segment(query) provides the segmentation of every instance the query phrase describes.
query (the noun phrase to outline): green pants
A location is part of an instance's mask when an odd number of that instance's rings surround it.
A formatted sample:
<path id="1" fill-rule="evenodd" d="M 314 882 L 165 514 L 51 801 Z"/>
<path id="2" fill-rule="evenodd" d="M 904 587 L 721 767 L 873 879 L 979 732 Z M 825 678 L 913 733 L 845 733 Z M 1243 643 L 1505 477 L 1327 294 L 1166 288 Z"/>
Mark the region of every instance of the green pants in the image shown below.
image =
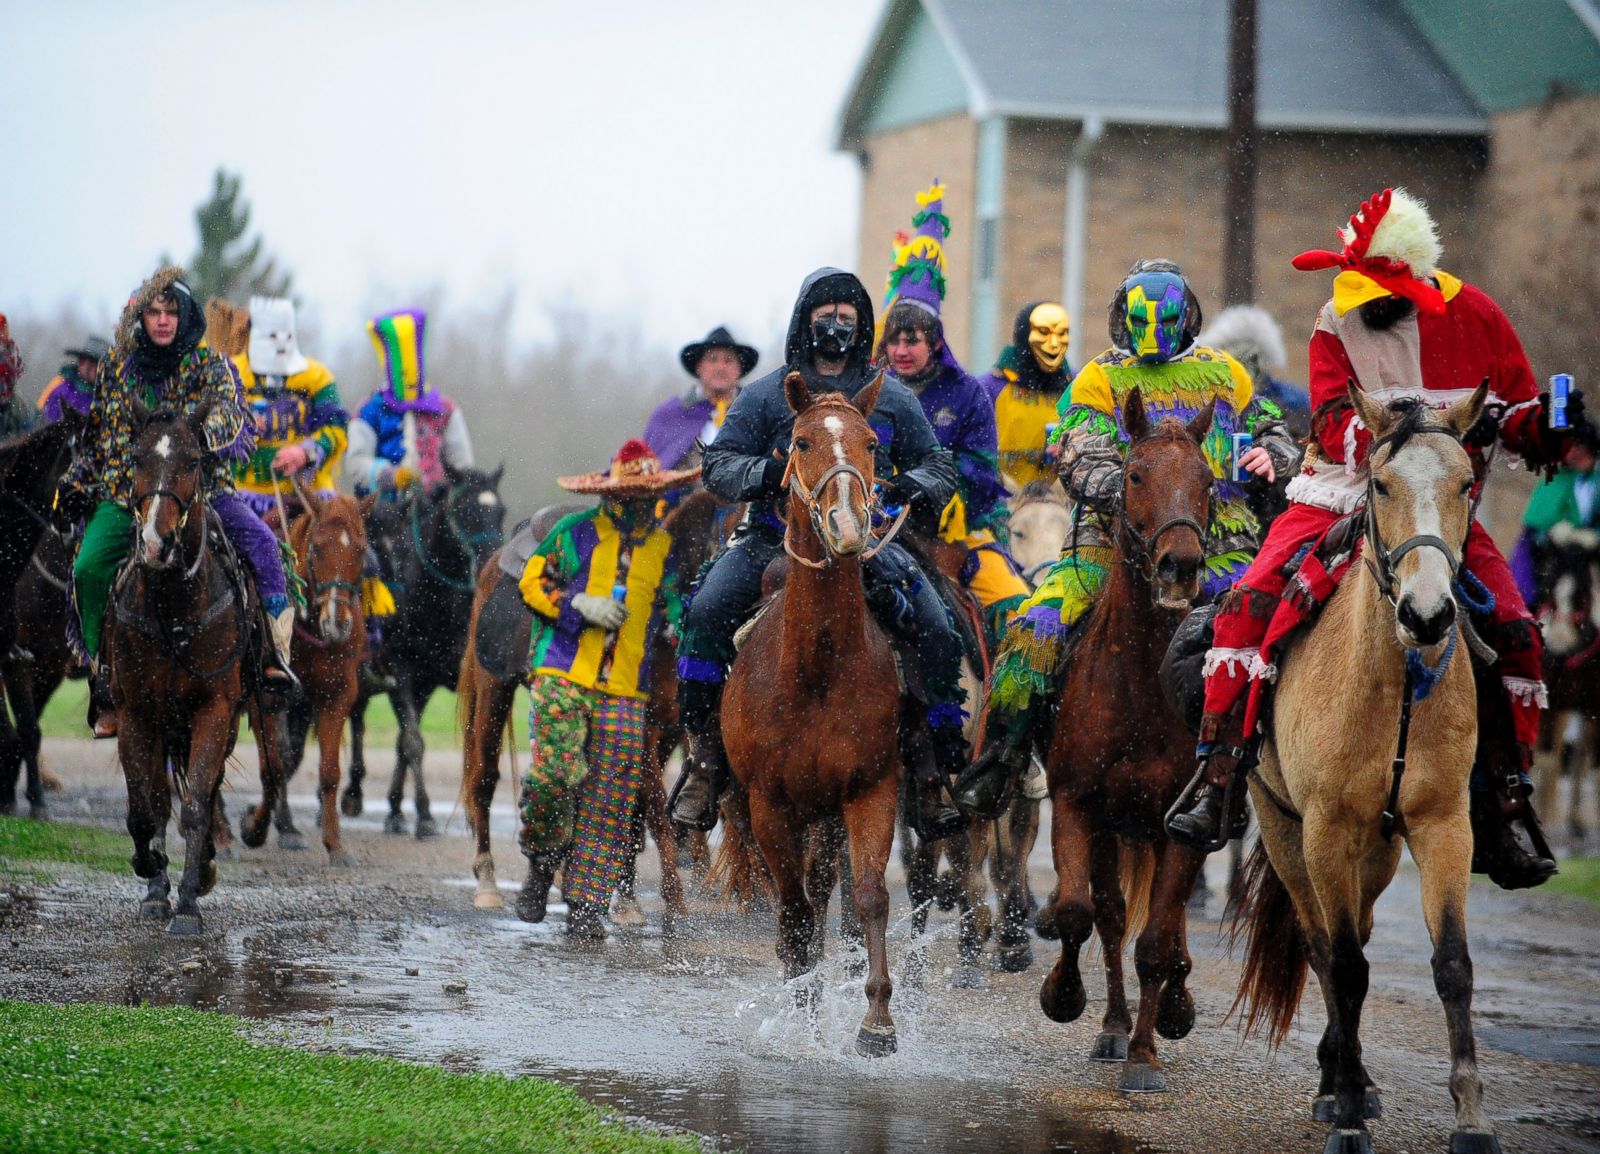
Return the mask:
<path id="1" fill-rule="evenodd" d="M 82 542 L 73 564 L 73 584 L 85 649 L 92 658 L 98 656 L 104 618 L 112 583 L 119 565 L 127 555 L 134 519 L 131 512 L 112 502 L 100 502 L 87 523 Z"/>

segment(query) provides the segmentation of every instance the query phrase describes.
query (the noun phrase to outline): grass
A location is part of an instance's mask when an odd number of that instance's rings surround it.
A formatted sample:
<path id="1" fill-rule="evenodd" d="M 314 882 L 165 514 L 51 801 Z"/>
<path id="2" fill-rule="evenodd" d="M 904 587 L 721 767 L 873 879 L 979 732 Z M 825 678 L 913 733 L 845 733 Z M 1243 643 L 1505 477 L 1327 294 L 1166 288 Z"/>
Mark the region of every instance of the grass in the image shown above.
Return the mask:
<path id="1" fill-rule="evenodd" d="M 88 693 L 87 681 L 71 681 L 64 684 L 50 700 L 41 717 L 41 728 L 46 737 L 85 738 L 89 736 L 85 719 Z M 435 693 L 422 715 L 422 729 L 425 743 L 430 748 L 459 748 L 455 719 L 456 699 L 453 692 L 441 690 Z M 392 745 L 399 726 L 387 697 L 380 697 L 371 701 L 366 716 L 366 737 L 369 749 Z M 512 710 L 520 750 L 527 742 L 527 713 L 526 694 L 519 692 L 518 702 Z"/>
<path id="2" fill-rule="evenodd" d="M 50 862 L 70 863 L 109 873 L 127 873 L 132 845 L 127 835 L 93 827 L 52 822 L 44 823 L 21 818 L 0 817 L 0 875 L 16 876 L 23 873 L 36 877 L 39 871 L 27 869 L 23 863 Z"/>
<path id="3" fill-rule="evenodd" d="M 1545 884 L 1544 890 L 1600 904 L 1600 858 L 1569 858 L 1559 862 L 1560 872 Z"/>
<path id="4" fill-rule="evenodd" d="M 140 1008 L 0 1002 L 0 1148 L 13 1154 L 54 1154 L 88 1150 L 297 1152 L 330 1151 L 602 1151 L 683 1154 L 700 1148 L 686 1139 L 636 1133 L 622 1128 L 570 1090 L 539 1079 L 460 1073 L 394 1059 L 317 1054 L 252 1042 L 235 1019 L 181 1008 Z"/>

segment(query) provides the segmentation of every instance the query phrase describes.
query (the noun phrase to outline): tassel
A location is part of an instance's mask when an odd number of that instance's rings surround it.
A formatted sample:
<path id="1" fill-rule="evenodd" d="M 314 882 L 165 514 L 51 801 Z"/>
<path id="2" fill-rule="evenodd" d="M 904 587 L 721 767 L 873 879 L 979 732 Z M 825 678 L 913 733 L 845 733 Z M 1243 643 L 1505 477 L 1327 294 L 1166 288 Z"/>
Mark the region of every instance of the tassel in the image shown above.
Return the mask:
<path id="1" fill-rule="evenodd" d="M 380 577 L 368 577 L 363 579 L 361 592 L 364 612 L 368 617 L 379 618 L 391 616 L 397 612 L 397 606 L 392 593 Z"/>

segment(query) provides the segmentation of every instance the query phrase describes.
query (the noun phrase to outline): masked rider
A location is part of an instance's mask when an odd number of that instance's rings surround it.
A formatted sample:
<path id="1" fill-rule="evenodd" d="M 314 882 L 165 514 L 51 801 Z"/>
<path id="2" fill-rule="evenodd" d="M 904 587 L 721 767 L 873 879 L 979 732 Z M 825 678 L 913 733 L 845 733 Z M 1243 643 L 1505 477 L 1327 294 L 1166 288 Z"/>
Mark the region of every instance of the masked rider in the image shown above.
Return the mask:
<path id="1" fill-rule="evenodd" d="M 1292 607 L 1324 601 L 1334 586 L 1315 555 L 1305 558 L 1291 588 L 1282 569 L 1340 518 L 1364 505 L 1370 437 L 1346 397 L 1350 380 L 1384 403 L 1417 402 L 1443 410 L 1487 378 L 1500 417 L 1497 436 L 1506 450 L 1537 466 L 1557 462 L 1566 448 L 1565 431 L 1554 429 L 1517 336 L 1501 310 L 1484 292 L 1437 268 L 1441 252 L 1436 226 L 1423 203 L 1402 190 L 1386 190 L 1367 201 L 1342 232 L 1343 251 L 1303 253 L 1293 261 L 1302 270 L 1337 268 L 1332 299 L 1322 307 L 1310 345 L 1310 386 L 1314 433 L 1303 471 L 1288 485 L 1289 509 L 1274 522 L 1262 549 L 1215 619 L 1213 648 L 1208 652 L 1204 718 L 1199 749 L 1207 779 L 1188 811 L 1175 815 L 1168 827 L 1174 838 L 1197 845 L 1211 839 L 1223 820 L 1223 795 L 1232 774 L 1248 767 L 1255 724 L 1243 701 L 1251 680 L 1276 678 L 1276 666 L 1260 649 L 1280 603 Z M 1475 770 L 1470 796 L 1475 845 L 1473 867 L 1509 889 L 1537 885 L 1555 872 L 1555 862 L 1523 850 L 1506 814 L 1533 823 L 1526 775 L 1545 697 L 1541 637 L 1500 552 L 1475 518 L 1462 551 L 1462 565 L 1493 594 L 1493 635 L 1488 637 L 1509 703 L 1520 763 L 1492 776 Z M 1497 438 L 1492 417 L 1466 437 L 1482 485 L 1485 451 Z M 1573 425 L 1581 420 L 1581 395 L 1574 394 L 1569 411 Z"/>
<path id="2" fill-rule="evenodd" d="M 691 828 L 710 829 L 717 818 L 716 799 L 728 773 L 716 713 L 728 667 L 734 656 L 733 635 L 759 600 L 763 570 L 783 552 L 786 456 L 794 419 L 782 388 L 787 373 L 799 372 L 813 391 L 855 394 L 870 381 L 871 300 L 855 275 L 823 267 L 803 281 L 787 334 L 785 365 L 746 387 L 730 408 L 717 440 L 704 450 L 704 485 L 723 500 L 751 503 L 730 544 L 705 571 L 690 600 L 678 652 L 679 706 L 693 755 L 672 799 L 673 819 Z M 948 779 L 965 761 L 959 676 L 961 642 L 938 595 L 902 548 L 892 541 L 863 566 L 868 602 L 879 622 L 894 634 L 911 636 L 928 705 L 926 720 L 938 773 Z M 948 453 L 942 450 L 915 396 L 898 383 L 886 381 L 870 420 L 878 440 L 877 475 L 885 481 L 885 500 L 936 518 L 954 493 L 956 478 Z M 915 821 L 926 830 L 959 828 L 961 816 L 940 801 L 933 768 L 921 756 L 906 759 L 920 774 Z"/>
<path id="3" fill-rule="evenodd" d="M 1174 262 L 1153 259 L 1137 261 L 1111 300 L 1109 315 L 1112 345 L 1079 373 L 1063 402 L 1053 444 L 1059 446 L 1059 476 L 1078 510 L 1063 556 L 1019 611 L 995 660 L 989 704 L 989 745 L 956 796 L 959 804 L 977 814 L 992 814 L 1002 806 L 1012 780 L 1027 766 L 1053 694 L 1071 631 L 1098 596 L 1113 558 L 1113 542 L 1107 530 L 1122 503 L 1123 461 L 1129 443 L 1122 416 L 1123 401 L 1136 386 L 1152 422 L 1171 417 L 1187 422 L 1214 401 L 1214 422 L 1203 447 L 1216 479 L 1202 593 L 1209 598 L 1226 590 L 1252 558 L 1258 528 L 1245 500 L 1245 485 L 1232 480 L 1234 432 L 1252 432 L 1255 442 L 1239 463 L 1255 483 L 1269 483 L 1297 453 L 1275 410 L 1254 400 L 1249 373 L 1230 356 L 1195 343 L 1202 319 L 1198 300 Z"/>
<path id="4" fill-rule="evenodd" d="M 1007 516 L 1006 493 L 998 472 L 994 413 L 985 388 L 964 371 L 945 342 L 940 314 L 945 282 L 943 243 L 950 229 L 943 208 L 943 186 L 937 183 L 917 196 L 916 235 L 896 243 L 878 359 L 887 363 L 888 378 L 903 383 L 917 396 L 941 446 L 951 453 L 959 476 L 957 495 L 945 509 L 935 532 L 942 541 L 964 544 L 969 552 L 959 577 L 985 611 L 990 634 L 997 639 L 1007 622 L 1031 591 L 1004 547 Z"/>
<path id="5" fill-rule="evenodd" d="M 299 473 L 310 490 L 320 495 L 333 495 L 338 464 L 345 448 L 348 417 L 332 374 L 323 363 L 307 358 L 298 348 L 294 302 L 283 298 L 253 297 L 250 304 L 247 352 L 234 358 L 245 392 L 256 443 L 250 458 L 234 465 L 235 480 L 243 497 L 269 525 L 277 521 L 279 501 L 291 518 L 300 505 L 291 480 Z M 277 531 L 286 535 L 289 526 L 280 525 Z"/>
<path id="6" fill-rule="evenodd" d="M 45 423 L 56 423 L 68 409 L 86 418 L 91 406 L 98 379 L 100 361 L 110 349 L 109 343 L 99 336 L 89 336 L 78 347 L 65 350 L 65 355 L 72 359 L 61 365 L 56 376 L 48 383 L 38 399 L 38 407 Z"/>
<path id="7" fill-rule="evenodd" d="M 1057 424 L 1059 405 L 1073 378 L 1067 358 L 1070 341 L 1070 319 L 1064 307 L 1057 302 L 1041 301 L 1025 305 L 1016 316 L 1012 342 L 1002 353 L 994 371 L 983 382 L 994 406 L 1001 472 L 1019 489 L 1031 483 L 1051 481 L 1056 475 L 1054 461 L 1047 451 L 1047 441 Z"/>
<path id="8" fill-rule="evenodd" d="M 208 402 L 212 405 L 204 426 L 204 447 L 208 453 L 204 489 L 230 543 L 252 573 L 270 624 L 274 651 L 265 655 L 267 681 L 283 689 L 294 685 L 288 659 L 293 621 L 277 539 L 234 490 L 232 463 L 248 456 L 254 440 L 245 422 L 239 381 L 227 357 L 203 345 L 205 318 L 179 268 L 163 267 L 130 298 L 118 326 L 115 345 L 99 367 L 99 381 L 78 456 L 58 487 L 56 518 L 65 525 L 88 520 L 73 568 L 73 586 L 86 656 L 96 668 L 90 706 L 97 738 L 115 734 L 104 669 L 97 662 L 112 578 L 127 554 L 135 517 L 133 506 L 134 402 L 189 414 Z"/>

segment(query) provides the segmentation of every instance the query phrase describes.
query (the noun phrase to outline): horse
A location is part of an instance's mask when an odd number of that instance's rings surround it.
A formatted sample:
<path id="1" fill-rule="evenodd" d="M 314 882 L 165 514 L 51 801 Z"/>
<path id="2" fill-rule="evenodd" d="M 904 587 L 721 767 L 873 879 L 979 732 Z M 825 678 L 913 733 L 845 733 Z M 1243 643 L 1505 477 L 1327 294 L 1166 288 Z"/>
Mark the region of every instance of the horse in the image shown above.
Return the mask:
<path id="1" fill-rule="evenodd" d="M 21 648 L 17 593 L 20 580 L 29 570 L 35 552 L 50 526 L 49 512 L 56 487 L 70 461 L 74 442 L 83 420 L 74 413 L 57 422 L 0 443 L 0 677 L 16 724 L 0 705 L 0 813 L 15 813 L 17 777 L 26 769 L 25 795 L 33 818 L 44 819 L 47 810 L 39 765 L 40 732 L 32 672 Z"/>
<path id="2" fill-rule="evenodd" d="M 365 655 L 365 621 L 361 586 L 366 547 L 364 520 L 377 498 L 372 495 L 360 501 L 344 495 L 319 496 L 296 485 L 302 511 L 289 525 L 289 542 L 296 558 L 296 573 L 307 589 L 307 604 L 297 613 L 290 660 L 303 689 L 303 700 L 291 709 L 287 723 L 285 766 L 298 767 L 310 725 L 315 728 L 320 753 L 319 786 L 321 835 L 330 865 L 349 866 L 356 861 L 341 843 L 337 796 L 340 774 L 340 738 L 359 691 L 359 670 Z M 280 813 L 288 808 L 285 796 Z"/>
<path id="3" fill-rule="evenodd" d="M 1545 676 L 1550 705 L 1542 720 L 1541 749 L 1556 751 L 1555 765 L 1543 764 L 1535 777 L 1539 811 L 1555 815 L 1559 776 L 1570 777 L 1567 819 L 1570 837 L 1577 843 L 1586 838 L 1581 805 L 1583 780 L 1593 757 L 1596 722 L 1600 720 L 1596 704 L 1600 699 L 1600 600 L 1594 593 L 1600 581 L 1600 537 L 1594 530 L 1559 524 L 1550 531 L 1548 543 L 1540 550 L 1540 587 L 1537 612 L 1545 639 L 1546 666 Z"/>
<path id="4" fill-rule="evenodd" d="M 376 504 L 368 518 L 369 537 L 389 563 L 389 583 L 398 603 L 396 612 L 384 620 L 383 665 L 393 682 L 387 691 L 398 722 L 395 769 L 388 794 L 389 810 L 384 832 L 404 834 L 407 827 L 401 808 L 407 775 L 413 776 L 418 839 L 437 834 L 425 785 L 420 717 L 435 690 L 455 686 L 467 640 L 475 587 L 485 559 L 501 546 L 505 509 L 498 492 L 504 466 L 487 473 L 473 468 L 459 469 L 445 465 L 446 481 L 427 494 L 414 494 L 401 506 Z M 365 709 L 373 692 L 363 687 L 350 714 L 352 754 L 349 782 L 341 799 L 344 816 L 359 817 L 363 807 Z"/>
<path id="5" fill-rule="evenodd" d="M 133 870 L 149 884 L 139 910 L 146 919 L 168 918 L 167 934 L 198 935 L 202 928 L 198 900 L 216 881 L 212 819 L 240 713 L 248 709 L 258 739 L 263 795 L 260 805 L 244 822 L 241 835 L 248 846 L 262 845 L 281 780 L 275 725 L 267 722 L 257 679 L 265 628 L 258 596 L 205 502 L 203 428 L 210 402 L 185 417 L 163 409 L 152 413 L 135 399 L 132 410 L 135 430 L 133 490 L 135 527 L 131 550 L 112 587 L 103 647 L 118 724 L 118 753 L 129 792 L 128 828 L 134 843 Z M 170 813 L 172 780 L 182 799 L 180 830 L 185 840 L 185 860 L 176 908 L 169 903 L 165 830 Z"/>
<path id="6" fill-rule="evenodd" d="M 785 380 L 785 394 L 795 418 L 785 477 L 788 519 L 784 545 L 793 562 L 785 585 L 754 623 L 728 674 L 721 717 L 728 764 L 748 800 L 751 830 L 777 888 L 778 955 L 788 981 L 811 971 L 821 956 L 823 922 L 815 910 L 827 903 L 840 828 L 848 840 L 855 910 L 864 932 L 868 957 L 867 1013 L 857 1032 L 857 1051 L 865 1056 L 884 1056 L 897 1048 L 885 940 L 889 902 L 884 873 L 893 841 L 901 767 L 897 731 L 901 698 L 889 640 L 867 611 L 861 563 L 873 550 L 869 507 L 873 498 L 875 437 L 867 420 L 881 390 L 881 375 L 849 399 L 829 393 L 813 396 L 799 373 Z M 820 867 L 808 883 L 805 844 L 808 829 L 821 823 L 824 843 L 811 859 Z"/>
<path id="7" fill-rule="evenodd" d="M 1193 769 L 1193 739 L 1164 701 L 1157 674 L 1181 614 L 1200 593 L 1214 480 L 1202 446 L 1212 422 L 1215 402 L 1208 402 L 1188 424 L 1169 417 L 1151 426 L 1137 387 L 1125 398 L 1121 416 L 1130 443 L 1123 464 L 1123 507 L 1115 517 L 1113 563 L 1094 607 L 1077 625 L 1065 665 L 1046 765 L 1053 812 L 1052 845 L 1058 880 L 1054 916 L 1063 952 L 1039 991 L 1042 1011 L 1056 1022 L 1072 1022 L 1087 1005 L 1078 952 L 1093 931 L 1101 938 L 1108 1004 L 1090 1060 L 1125 1063 L 1118 1087 L 1124 1092 L 1156 1092 L 1167 1088 L 1153 1035 L 1180 1040 L 1194 1026 L 1194 1004 L 1185 984 L 1191 965 L 1186 943 L 1187 901 L 1204 856 L 1167 838 L 1163 819 Z M 1140 988 L 1137 1021 L 1130 1019 L 1124 990 L 1122 953 L 1126 934 L 1136 934 L 1135 963 Z"/>
<path id="8" fill-rule="evenodd" d="M 1030 586 L 1035 587 L 1059 557 L 1070 533 L 1072 512 L 1065 493 L 1059 481 L 1031 483 L 1015 493 L 1009 501 L 1008 547 L 1012 557 Z"/>
<path id="9" fill-rule="evenodd" d="M 1279 659 L 1273 725 L 1250 783 L 1262 835 L 1247 869 L 1247 888 L 1234 926 L 1248 935 L 1237 1000 L 1247 1031 L 1264 1025 L 1276 1045 L 1292 1026 L 1309 967 L 1321 985 L 1328 1021 L 1317 1051 L 1321 1077 L 1312 1117 L 1333 1124 L 1324 1150 L 1344 1154 L 1371 1151 L 1365 1118 L 1378 1116 L 1382 1105 L 1362 1062 L 1360 1027 L 1370 968 L 1362 950 L 1372 930 L 1374 903 L 1394 877 L 1404 841 L 1419 869 L 1425 919 L 1433 944 L 1432 970 L 1448 1028 L 1455 1124 L 1449 1148 L 1459 1154 L 1499 1152 L 1491 1120 L 1484 1111 L 1470 1013 L 1473 983 L 1464 914 L 1474 840 L 1468 817 L 1468 781 L 1480 729 L 1473 673 L 1466 658 L 1450 661 L 1461 632 L 1454 582 L 1470 521 L 1471 461 L 1460 440 L 1482 412 L 1486 385 L 1437 416 L 1420 407 L 1401 413 L 1386 408 L 1351 384 L 1348 395 L 1371 436 L 1363 568 L 1353 567 L 1309 630 L 1289 642 Z"/>

